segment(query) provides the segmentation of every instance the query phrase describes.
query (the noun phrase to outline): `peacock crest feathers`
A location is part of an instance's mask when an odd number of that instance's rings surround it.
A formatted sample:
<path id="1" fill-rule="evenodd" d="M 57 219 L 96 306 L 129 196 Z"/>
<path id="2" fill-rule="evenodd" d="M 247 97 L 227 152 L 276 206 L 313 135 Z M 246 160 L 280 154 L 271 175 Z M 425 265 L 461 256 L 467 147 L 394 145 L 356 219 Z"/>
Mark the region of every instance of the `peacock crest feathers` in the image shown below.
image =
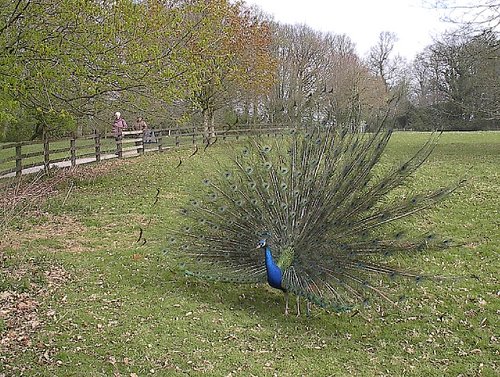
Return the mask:
<path id="1" fill-rule="evenodd" d="M 259 239 L 266 238 L 276 264 L 282 271 L 282 288 L 319 306 L 341 311 L 374 297 L 392 300 L 384 289 L 398 276 L 419 279 L 419 275 L 388 266 L 383 259 L 389 255 L 402 251 L 417 251 L 429 246 L 446 247 L 449 243 L 426 235 L 419 238 L 409 238 L 400 233 L 383 237 L 381 227 L 430 207 L 454 190 L 456 186 L 401 198 L 388 199 L 389 194 L 421 166 L 436 145 L 438 134 L 433 134 L 425 145 L 406 162 L 380 172 L 376 168 L 391 136 L 391 131 L 381 127 L 371 133 L 352 132 L 346 127 L 323 126 L 292 130 L 288 135 L 279 138 L 254 137 L 235 149 L 228 158 L 218 162 L 218 171 L 200 182 L 201 191 L 180 210 L 183 220 L 178 228 L 169 232 L 168 249 L 170 254 L 187 274 L 206 279 L 242 283 L 266 283 L 266 263 L 264 253 L 255 247 Z"/>

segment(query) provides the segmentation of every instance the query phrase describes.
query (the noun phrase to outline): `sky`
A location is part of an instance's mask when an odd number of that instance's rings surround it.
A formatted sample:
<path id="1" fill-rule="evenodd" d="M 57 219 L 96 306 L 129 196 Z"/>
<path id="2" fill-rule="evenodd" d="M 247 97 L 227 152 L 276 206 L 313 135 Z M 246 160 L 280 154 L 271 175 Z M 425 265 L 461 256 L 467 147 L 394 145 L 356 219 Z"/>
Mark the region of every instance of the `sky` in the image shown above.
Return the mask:
<path id="1" fill-rule="evenodd" d="M 348 35 L 356 45 L 358 53 L 364 58 L 371 46 L 376 44 L 379 34 L 383 31 L 395 32 L 399 40 L 395 45 L 395 52 L 408 60 L 412 59 L 427 46 L 432 44 L 433 36 L 437 36 L 451 26 L 440 19 L 443 14 L 436 10 L 423 5 L 427 1 L 419 0 L 245 0 L 248 5 L 257 5 L 266 13 L 274 16 L 274 20 L 288 24 L 306 24 L 316 30 Z"/>

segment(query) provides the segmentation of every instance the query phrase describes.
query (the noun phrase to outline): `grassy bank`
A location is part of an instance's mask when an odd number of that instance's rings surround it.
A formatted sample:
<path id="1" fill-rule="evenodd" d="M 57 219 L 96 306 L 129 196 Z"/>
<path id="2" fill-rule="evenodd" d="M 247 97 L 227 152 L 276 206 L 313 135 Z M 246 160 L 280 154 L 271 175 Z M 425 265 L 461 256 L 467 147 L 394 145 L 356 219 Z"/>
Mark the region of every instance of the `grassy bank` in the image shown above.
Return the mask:
<path id="1" fill-rule="evenodd" d="M 402 257 L 404 265 L 424 272 L 460 278 L 407 287 L 408 302 L 397 308 L 336 315 L 314 308 L 312 318 L 283 316 L 283 296 L 263 286 L 240 286 L 196 281 L 184 277 L 171 267 L 162 252 L 167 228 L 178 220 L 176 211 L 213 167 L 213 159 L 224 155 L 234 144 L 220 144 L 189 158 L 190 150 L 143 156 L 132 160 L 107 162 L 93 167 L 80 168 L 57 180 L 49 193 L 27 207 L 23 216 L 13 215 L 1 231 L 5 233 L 0 243 L 0 375 L 51 376 L 196 376 L 200 375 L 233 376 L 384 376 L 493 376 L 499 373 L 498 313 L 500 309 L 498 293 L 499 200 L 500 133 L 445 133 L 435 151 L 409 184 L 412 189 L 424 190 L 468 178 L 467 184 L 436 208 L 404 223 L 404 227 L 451 236 L 463 246 Z M 428 134 L 398 133 L 393 137 L 382 163 L 399 161 L 424 143 Z M 141 227 L 146 241 L 137 242 Z"/>

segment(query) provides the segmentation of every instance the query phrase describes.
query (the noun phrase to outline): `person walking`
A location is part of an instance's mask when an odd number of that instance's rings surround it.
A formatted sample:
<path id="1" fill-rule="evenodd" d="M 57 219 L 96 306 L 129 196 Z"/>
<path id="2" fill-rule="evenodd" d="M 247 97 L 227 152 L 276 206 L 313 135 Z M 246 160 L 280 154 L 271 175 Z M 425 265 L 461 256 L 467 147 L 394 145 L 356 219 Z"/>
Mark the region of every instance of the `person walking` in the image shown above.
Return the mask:
<path id="1" fill-rule="evenodd" d="M 116 142 L 116 146 L 117 148 L 115 153 L 118 157 L 122 158 L 122 148 L 121 141 L 123 137 L 123 130 L 127 128 L 128 126 L 125 120 L 121 117 L 121 113 L 119 112 L 115 112 L 115 119 L 112 128 L 112 132 Z"/>
<path id="2" fill-rule="evenodd" d="M 142 130 L 143 132 L 143 142 L 147 144 L 156 142 L 156 139 L 154 133 L 148 126 L 144 119 L 142 117 L 138 117 L 137 119 L 135 128 L 138 130 Z"/>
<path id="3" fill-rule="evenodd" d="M 119 112 L 115 112 L 115 119 L 112 128 L 113 137 L 114 136 L 116 141 L 118 141 L 122 139 L 122 134 L 123 130 L 127 128 L 128 126 L 125 120 L 121 117 L 121 113 Z"/>

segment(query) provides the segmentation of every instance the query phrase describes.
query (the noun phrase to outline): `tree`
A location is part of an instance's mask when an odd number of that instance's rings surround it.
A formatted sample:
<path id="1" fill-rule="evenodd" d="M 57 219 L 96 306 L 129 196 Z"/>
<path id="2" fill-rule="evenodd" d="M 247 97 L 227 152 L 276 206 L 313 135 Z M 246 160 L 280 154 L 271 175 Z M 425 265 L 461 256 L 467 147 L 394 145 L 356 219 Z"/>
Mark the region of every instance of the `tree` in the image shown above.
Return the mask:
<path id="1" fill-rule="evenodd" d="M 497 70 L 498 55 L 492 57 L 493 45 L 498 45 L 498 40 L 492 33 L 486 33 L 477 36 L 463 35 L 458 39 L 456 35 L 445 35 L 419 55 L 416 61 L 417 83 L 417 103 L 421 108 L 420 113 L 428 120 L 438 122 L 442 128 L 466 129 L 481 129 L 495 127 L 500 118 L 498 105 L 500 98 L 500 81 Z"/>
<path id="2" fill-rule="evenodd" d="M 397 37 L 395 33 L 384 31 L 379 34 L 379 38 L 377 44 L 371 48 L 367 60 L 367 64 L 374 74 L 382 80 L 387 92 L 395 84 L 395 80 L 398 67 L 397 60 L 398 62 L 398 57 L 392 57 L 394 46 L 397 41 Z"/>
<path id="3" fill-rule="evenodd" d="M 205 139 L 206 143 L 214 130 L 215 111 L 236 102 L 245 93 L 251 92 L 255 94 L 259 94 L 266 91 L 273 81 L 274 68 L 274 62 L 269 52 L 270 39 L 268 26 L 266 20 L 261 18 L 250 9 L 238 3 L 232 4 L 226 0 L 208 1 L 206 7 L 192 16 L 203 21 L 202 26 L 197 30 L 197 34 L 190 45 L 190 49 L 195 52 L 194 63 L 197 68 L 195 73 L 196 89 L 188 95 L 192 106 L 201 112 L 205 131 Z"/>
<path id="4" fill-rule="evenodd" d="M 491 32 L 497 30 L 500 25 L 500 2 L 496 0 L 439 0 L 437 1 L 428 1 L 430 6 L 439 9 L 444 10 L 446 13 L 444 20 L 468 30 L 471 32 L 477 32 L 481 33 L 486 30 Z"/>
<path id="5" fill-rule="evenodd" d="M 79 124 L 87 117 L 108 121 L 110 113 L 119 108 L 139 109 L 144 110 L 183 96 L 195 83 L 192 53 L 188 44 L 194 37 L 201 22 L 192 17 L 206 2 L 146 0 L 142 1 L 124 0 L 113 2 L 78 0 L 48 0 L 43 2 L 19 0 L 12 2 L 6 2 L 0 12 L 0 81 L 3 88 L 8 88 L 9 98 L 25 108 L 35 109 L 39 113 L 50 115 L 41 117 L 36 129 L 41 132 L 51 131 L 52 125 L 43 120 L 50 118 L 53 122 L 54 116 L 80 118 Z M 1 114 L 9 113 L 8 99 L 3 98 Z"/>
<path id="6" fill-rule="evenodd" d="M 296 124 L 339 123 L 358 125 L 362 119 L 367 120 L 373 110 L 380 108 L 385 101 L 383 87 L 370 72 L 355 52 L 354 44 L 347 36 L 321 33 L 302 25 L 283 25 L 275 24 L 273 49 L 278 62 L 277 81 L 266 102 L 265 106 L 268 120 L 273 123 L 280 122 Z"/>

